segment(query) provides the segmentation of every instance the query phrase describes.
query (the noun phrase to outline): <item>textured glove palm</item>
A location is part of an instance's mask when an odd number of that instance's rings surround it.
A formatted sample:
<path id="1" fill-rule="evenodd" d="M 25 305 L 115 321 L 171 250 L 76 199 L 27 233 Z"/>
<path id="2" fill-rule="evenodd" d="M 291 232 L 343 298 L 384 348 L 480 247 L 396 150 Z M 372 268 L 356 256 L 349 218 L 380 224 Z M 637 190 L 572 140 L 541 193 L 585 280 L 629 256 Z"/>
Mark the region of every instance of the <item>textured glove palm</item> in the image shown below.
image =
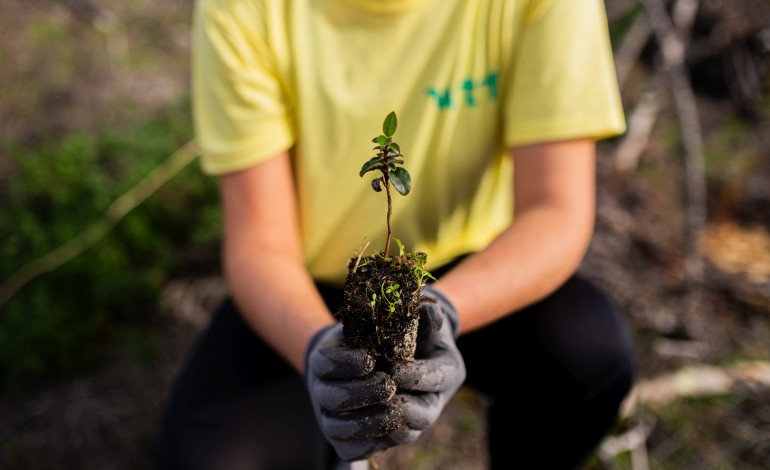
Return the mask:
<path id="1" fill-rule="evenodd" d="M 404 420 L 403 411 L 391 401 L 397 389 L 393 379 L 384 372 L 373 372 L 375 363 L 374 358 L 364 350 L 345 346 L 342 331 L 342 325 L 338 323 L 325 328 L 318 332 L 311 341 L 306 351 L 304 379 L 321 432 L 334 448 L 341 459 L 348 461 L 361 460 L 404 441 Z"/>
<path id="2" fill-rule="evenodd" d="M 415 360 L 396 364 L 392 372 L 399 392 L 393 400 L 402 409 L 405 420 L 405 426 L 409 431 L 408 442 L 413 442 L 436 421 L 446 405 L 465 380 L 466 372 L 464 361 L 455 343 L 459 321 L 457 312 L 449 301 L 432 287 L 427 286 L 419 307 L 420 319 Z"/>

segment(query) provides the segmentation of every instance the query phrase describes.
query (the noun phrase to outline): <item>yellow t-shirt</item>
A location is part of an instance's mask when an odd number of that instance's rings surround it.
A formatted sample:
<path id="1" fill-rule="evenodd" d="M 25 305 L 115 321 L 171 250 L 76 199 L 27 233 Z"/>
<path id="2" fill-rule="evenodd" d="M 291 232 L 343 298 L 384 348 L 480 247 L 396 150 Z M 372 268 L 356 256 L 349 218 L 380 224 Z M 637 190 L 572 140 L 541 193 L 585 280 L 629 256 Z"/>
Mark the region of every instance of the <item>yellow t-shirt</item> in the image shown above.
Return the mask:
<path id="1" fill-rule="evenodd" d="M 203 150 L 202 169 L 213 176 L 246 168 L 291 148 L 299 197 L 302 236 L 307 267 L 314 279 L 340 284 L 345 278 L 347 260 L 369 240 L 370 252 L 383 250 L 387 231 L 385 193 L 374 193 L 369 182 L 376 174 L 357 175 L 362 164 L 374 155 L 371 139 L 381 133 L 383 118 L 393 110 L 399 118 L 394 140 L 399 143 L 414 185 L 406 198 L 393 191 L 392 235 L 403 242 L 407 250 L 416 249 L 428 253 L 428 269 L 484 247 L 508 225 L 512 217 L 512 166 L 505 149 L 512 145 L 578 137 L 606 138 L 626 131 L 602 0 L 198 0 L 194 17 L 193 106 L 196 133 Z"/>

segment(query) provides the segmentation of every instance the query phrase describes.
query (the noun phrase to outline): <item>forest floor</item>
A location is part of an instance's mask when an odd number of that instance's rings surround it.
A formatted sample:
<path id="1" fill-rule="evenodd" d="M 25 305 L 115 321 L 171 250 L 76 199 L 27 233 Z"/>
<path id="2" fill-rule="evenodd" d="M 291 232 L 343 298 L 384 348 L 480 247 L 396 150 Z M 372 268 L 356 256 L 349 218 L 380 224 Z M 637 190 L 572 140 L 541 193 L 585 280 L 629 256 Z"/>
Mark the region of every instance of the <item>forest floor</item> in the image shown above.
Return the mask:
<path id="1" fill-rule="evenodd" d="M 597 228 L 581 272 L 604 288 L 625 312 L 637 346 L 638 386 L 649 385 L 654 394 L 630 407 L 586 466 L 586 470 L 643 469 L 770 469 L 770 382 L 761 361 L 770 359 L 770 122 L 766 96 L 758 100 L 751 117 L 745 116 L 745 103 L 737 102 L 734 94 L 707 83 L 696 90 L 704 140 L 708 182 L 708 223 L 701 235 L 700 250 L 707 267 L 704 281 L 690 286 L 683 270 L 686 257 L 681 140 L 675 111 L 665 95 L 650 140 L 633 169 L 618 170 L 619 139 L 600 143 Z M 185 59 L 189 46 L 186 35 L 190 1 L 169 1 L 160 6 L 145 0 L 122 6 L 115 2 L 35 2 L 27 9 L 21 0 L 9 0 L 0 19 L 0 41 L 11 50 L 25 50 L 28 54 L 6 54 L 2 63 L 15 66 L 19 73 L 0 72 L 0 84 L 15 97 L 0 106 L 4 132 L 20 136 L 61 131 L 63 127 L 92 128 L 118 96 L 147 113 L 183 95 L 188 85 Z M 226 292 L 214 266 L 208 275 L 173 280 L 164 287 L 162 308 L 147 327 L 163 346 L 150 358 L 126 349 L 101 369 L 76 376 L 49 380 L 19 394 L 0 395 L 0 468 L 8 470 L 67 469 L 152 469 L 154 442 L 163 405 L 181 363 L 211 311 Z M 487 466 L 485 416 L 488 400 L 471 389 L 463 389 L 419 443 L 385 452 L 376 458 L 381 469 L 483 469 Z M 63 31 L 88 50 L 77 67 L 50 69 L 51 65 L 32 58 L 72 53 L 58 35 Z M 642 66 L 623 93 L 628 108 L 634 107 L 651 72 Z M 24 37 L 12 34 L 11 19 L 25 25 L 41 42 L 37 48 L 17 48 Z M 12 84 L 47 74 L 48 86 L 38 94 Z M 756 366 L 739 376 L 729 371 L 746 364 Z M 681 373 L 697 366 L 710 366 L 706 373 Z M 120 73 L 130 59 L 133 74 Z M 678 372 L 674 378 L 657 382 L 653 380 Z M 144 10 L 153 11 L 157 17 L 150 21 Z M 153 48 L 152 56 L 137 53 Z"/>

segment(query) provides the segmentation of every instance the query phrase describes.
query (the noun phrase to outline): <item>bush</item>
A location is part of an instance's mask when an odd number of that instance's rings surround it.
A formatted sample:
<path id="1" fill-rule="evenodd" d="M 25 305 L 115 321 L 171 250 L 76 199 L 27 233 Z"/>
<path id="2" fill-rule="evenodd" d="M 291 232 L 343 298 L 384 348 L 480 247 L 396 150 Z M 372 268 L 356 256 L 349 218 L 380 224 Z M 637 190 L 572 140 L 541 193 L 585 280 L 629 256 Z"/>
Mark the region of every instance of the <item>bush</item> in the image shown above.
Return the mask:
<path id="1" fill-rule="evenodd" d="M 168 277 L 199 269 L 216 270 L 220 235 L 215 181 L 200 172 L 197 163 L 192 163 L 127 216 L 102 240 L 82 254 L 59 268 L 32 281 L 0 308 L 0 389 L 17 389 L 42 378 L 79 371 L 98 365 L 128 338 L 136 338 L 135 332 L 148 324 L 157 310 L 160 289 Z M 101 216 L 109 204 L 191 138 L 188 104 L 184 103 L 168 111 L 140 128 L 119 132 L 103 132 L 98 135 L 70 134 L 58 140 L 25 147 L 18 144 L 6 145 L 13 169 L 9 179 L 0 218 L 0 260 L 0 279 L 6 279 L 23 264 L 44 255 L 81 232 Z"/>

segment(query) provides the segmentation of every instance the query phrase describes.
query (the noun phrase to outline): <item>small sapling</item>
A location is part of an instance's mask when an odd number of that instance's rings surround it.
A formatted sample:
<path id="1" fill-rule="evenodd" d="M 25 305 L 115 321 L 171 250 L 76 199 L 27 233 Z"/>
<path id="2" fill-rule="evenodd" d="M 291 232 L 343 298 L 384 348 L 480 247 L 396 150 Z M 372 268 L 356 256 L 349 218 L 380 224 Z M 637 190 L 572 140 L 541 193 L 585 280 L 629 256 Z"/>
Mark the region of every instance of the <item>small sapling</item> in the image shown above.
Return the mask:
<path id="1" fill-rule="evenodd" d="M 369 350 L 378 360 L 383 368 L 397 361 L 413 359 L 415 350 L 419 315 L 417 311 L 422 291 L 427 279 L 435 279 L 425 268 L 427 255 L 418 251 L 407 252 L 399 238 L 394 238 L 391 224 L 392 206 L 391 186 L 401 195 L 407 196 L 412 188 L 411 176 L 404 166 L 404 156 L 399 145 L 392 140 L 398 126 L 395 112 L 391 112 L 384 120 L 381 134 L 372 139 L 377 153 L 363 164 L 359 172 L 361 177 L 371 172 L 380 172 L 370 183 L 375 192 L 386 192 L 387 210 L 386 216 L 387 234 L 384 250 L 364 257 L 366 246 L 355 256 L 348 261 L 348 272 L 344 287 L 343 303 L 336 316 L 343 324 L 343 333 L 348 344 Z M 396 240 L 399 250 L 398 256 L 389 256 L 391 240 Z"/>

